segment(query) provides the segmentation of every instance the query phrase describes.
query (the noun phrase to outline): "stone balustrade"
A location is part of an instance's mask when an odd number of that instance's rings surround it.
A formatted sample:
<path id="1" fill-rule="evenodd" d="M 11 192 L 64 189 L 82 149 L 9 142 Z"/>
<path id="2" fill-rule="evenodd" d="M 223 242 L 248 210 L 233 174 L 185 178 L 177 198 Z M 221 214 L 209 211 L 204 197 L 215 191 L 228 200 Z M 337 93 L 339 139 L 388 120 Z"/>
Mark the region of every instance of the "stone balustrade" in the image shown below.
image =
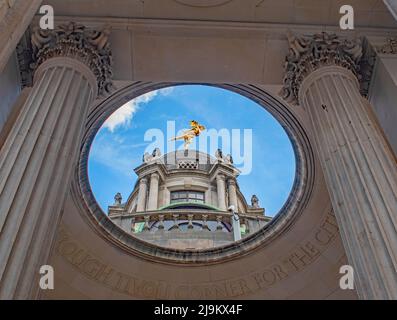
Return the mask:
<path id="1" fill-rule="evenodd" d="M 141 213 L 135 213 L 127 214 L 117 213 L 117 207 L 113 207 L 111 214 L 114 222 L 124 230 L 137 234 L 148 232 L 155 232 L 160 231 L 164 232 L 177 230 L 181 232 L 187 232 L 194 229 L 195 231 L 200 230 L 214 232 L 219 231 L 232 232 L 232 223 L 233 215 L 228 212 L 222 212 L 214 210 L 187 210 L 181 209 L 148 211 Z M 263 227 L 266 223 L 270 221 L 269 217 L 261 216 L 255 216 L 251 214 L 239 214 L 240 222 L 243 227 L 245 235 L 256 231 Z M 133 227 L 140 223 L 140 231 L 136 232 Z M 185 226 L 182 231 L 181 225 Z"/>
<path id="2" fill-rule="evenodd" d="M 132 234 L 142 240 L 162 246 L 177 249 L 204 249 L 224 245 L 234 241 L 233 226 L 233 216 L 230 212 L 224 211 L 196 209 L 183 209 L 161 210 L 150 211 L 126 214 L 116 206 L 110 208 L 110 214 L 113 222 L 127 232 Z M 271 220 L 266 216 L 247 214 L 239 214 L 242 238 L 254 233 L 260 229 Z"/>

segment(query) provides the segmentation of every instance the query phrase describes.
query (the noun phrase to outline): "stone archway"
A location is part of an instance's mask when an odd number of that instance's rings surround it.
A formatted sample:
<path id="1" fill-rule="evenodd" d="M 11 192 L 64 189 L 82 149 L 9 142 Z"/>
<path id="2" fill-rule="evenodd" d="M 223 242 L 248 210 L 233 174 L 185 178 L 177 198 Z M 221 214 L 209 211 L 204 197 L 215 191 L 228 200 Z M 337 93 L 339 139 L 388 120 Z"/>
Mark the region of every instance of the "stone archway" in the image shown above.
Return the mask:
<path id="1" fill-rule="evenodd" d="M 127 236 L 99 211 L 90 193 L 86 175 L 82 174 L 86 169 L 86 162 L 82 161 L 80 167 L 76 172 L 72 190 L 66 202 L 63 216 L 51 261 L 55 268 L 63 271 L 56 280 L 62 287 L 45 297 L 49 298 L 66 297 L 75 295 L 84 299 L 94 292 L 94 298 L 161 298 L 172 299 L 271 298 L 355 298 L 355 291 L 344 291 L 339 288 L 339 267 L 346 263 L 346 258 L 321 172 L 313 173 L 318 162 L 310 150 L 310 140 L 306 135 L 305 126 L 297 116 L 260 87 L 239 85 L 221 86 L 234 90 L 263 103 L 267 103 L 279 120 L 284 116 L 283 124 L 294 130 L 297 152 L 306 152 L 303 159 L 304 166 L 298 166 L 299 176 L 305 178 L 295 185 L 295 191 L 302 190 L 300 196 L 295 192 L 285 212 L 280 215 L 281 220 L 254 238 L 252 242 L 212 252 L 204 252 L 201 257 L 182 253 L 182 258 L 178 258 L 178 252 L 162 250 Z M 84 137 L 87 142 L 92 138 L 101 122 L 100 117 L 105 118 L 119 106 L 132 97 L 169 84 L 137 83 L 119 91 L 114 97 L 91 110 Z M 89 143 L 82 148 L 83 158 L 89 147 Z M 233 250 L 244 252 L 241 256 L 233 254 Z M 197 263 L 188 262 L 193 257 Z M 293 204 L 296 199 L 300 205 Z"/>
<path id="2" fill-rule="evenodd" d="M 162 259 L 165 263 L 200 264 L 216 263 L 219 259 L 225 261 L 247 254 L 253 249 L 264 245 L 279 235 L 304 211 L 312 193 L 315 176 L 314 155 L 307 133 L 297 117 L 291 112 L 287 106 L 259 87 L 246 85 L 213 84 L 212 86 L 230 90 L 252 99 L 272 114 L 282 125 L 290 138 L 295 153 L 296 165 L 295 181 L 288 199 L 279 213 L 265 229 L 242 242 L 237 246 L 230 245 L 221 249 L 217 248 L 207 252 L 181 252 L 165 250 L 159 247 L 152 246 L 133 237 L 112 225 L 104 218 L 104 214 L 97 203 L 88 183 L 88 175 L 87 168 L 89 151 L 95 135 L 107 117 L 123 104 L 137 96 L 151 91 L 178 84 L 160 83 L 137 83 L 120 90 L 91 110 L 84 135 L 78 170 L 74 178 L 72 191 L 75 199 L 83 199 L 79 205 L 85 214 L 90 214 L 95 220 L 94 226 L 99 227 L 101 233 L 112 234 L 117 235 L 111 240 L 120 245 L 130 247 L 129 252 L 145 256 L 155 253 L 155 257 L 159 263 Z"/>
<path id="3" fill-rule="evenodd" d="M 162 264 L 155 260 L 157 250 L 150 251 L 142 246 L 132 253 L 131 246 L 123 244 L 124 235 L 111 227 L 99 229 L 94 227 L 99 222 L 107 227 L 108 221 L 85 213 L 84 200 L 79 187 L 68 193 L 79 146 L 89 108 L 99 111 L 93 118 L 103 115 L 93 100 L 108 87 L 111 73 L 108 39 L 109 32 L 89 33 L 85 27 L 74 25 L 70 29 L 84 39 L 85 46 L 50 34 L 36 35 L 34 51 L 37 65 L 35 83 L 3 145 L 0 154 L 0 298 L 37 297 L 37 270 L 40 265 L 49 261 L 56 269 L 56 291 L 39 293 L 45 298 L 191 298 L 356 298 L 355 291 L 344 291 L 339 288 L 339 267 L 347 262 L 343 242 L 349 260 L 357 273 L 359 298 L 395 298 L 397 294 L 396 266 L 397 248 L 395 209 L 397 192 L 395 159 L 369 110 L 369 102 L 360 96 L 358 80 L 361 76 L 362 44 L 327 34 L 285 39 L 285 29 L 276 32 L 271 28 L 260 26 L 248 27 L 243 24 L 228 25 L 224 30 L 209 31 L 215 24 L 207 23 L 200 29 L 194 20 L 182 27 L 175 22 L 165 33 L 183 35 L 174 42 L 180 50 L 178 58 L 168 56 L 172 36 L 158 37 L 151 35 L 164 27 L 158 25 L 142 32 L 137 21 L 124 21 L 115 39 L 119 45 L 126 39 L 131 40 L 128 27 L 138 28 L 137 38 L 146 32 L 139 46 L 140 62 L 150 61 L 145 54 L 154 46 L 161 46 L 163 56 L 151 55 L 150 62 L 161 61 L 147 70 L 138 67 L 149 64 L 135 62 L 118 50 L 117 61 L 130 62 L 131 75 L 119 67 L 119 85 L 126 81 L 130 85 L 138 78 L 153 81 L 196 81 L 214 83 L 243 83 L 248 90 L 270 92 L 265 84 L 280 86 L 278 75 L 276 80 L 264 75 L 264 70 L 272 70 L 273 59 L 290 48 L 285 85 L 297 107 L 287 104 L 288 108 L 317 147 L 319 156 L 313 158 L 313 167 L 317 168 L 312 183 L 313 188 L 301 214 L 265 246 L 257 246 L 242 256 L 194 266 L 173 261 L 162 251 Z M 215 48 L 209 59 L 211 66 L 219 66 L 214 51 L 220 50 L 227 59 L 218 69 L 202 72 L 200 62 L 209 61 L 197 52 L 204 48 Z M 278 52 L 264 51 L 273 57 L 257 67 L 263 56 L 260 49 L 272 47 L 262 40 L 264 34 L 278 44 Z M 238 30 L 241 38 L 232 39 L 223 36 L 231 30 Z M 103 20 L 87 19 L 93 25 L 103 24 Z M 205 39 L 194 38 L 198 35 L 211 35 Z M 145 83 L 135 82 L 136 90 Z M 185 32 L 193 36 L 186 41 Z M 172 68 L 177 60 L 179 69 Z M 46 37 L 55 37 L 46 43 Z M 253 60 L 243 58 L 244 53 Z"/>

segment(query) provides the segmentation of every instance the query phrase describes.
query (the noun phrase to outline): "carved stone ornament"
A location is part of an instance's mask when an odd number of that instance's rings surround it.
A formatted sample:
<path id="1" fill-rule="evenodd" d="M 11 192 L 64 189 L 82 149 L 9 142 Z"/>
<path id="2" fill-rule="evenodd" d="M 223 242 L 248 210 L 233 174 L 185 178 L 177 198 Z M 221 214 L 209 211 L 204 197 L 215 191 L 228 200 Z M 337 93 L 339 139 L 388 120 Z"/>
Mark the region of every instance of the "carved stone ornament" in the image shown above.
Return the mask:
<path id="1" fill-rule="evenodd" d="M 114 197 L 115 202 L 114 203 L 115 206 L 121 206 L 122 202 L 122 196 L 120 192 L 118 192 Z"/>
<path id="2" fill-rule="evenodd" d="M 16 48 L 16 51 L 18 63 L 18 67 L 20 75 L 20 81 L 21 89 L 27 87 L 31 87 L 33 84 L 33 73 L 31 68 L 32 58 L 32 47 L 30 43 L 30 32 L 28 31 L 23 34 L 21 39 Z"/>
<path id="3" fill-rule="evenodd" d="M 113 61 L 108 38 L 110 31 L 109 27 L 99 31 L 85 28 L 87 27 L 72 22 L 58 26 L 53 30 L 44 30 L 38 27 L 33 30 L 31 38 L 33 53 L 33 62 L 32 67 L 35 71 L 43 62 L 54 57 L 70 57 L 78 60 L 82 62 L 90 68 L 96 77 L 98 86 L 98 95 L 105 95 L 111 91 L 112 85 L 112 69 Z"/>
<path id="4" fill-rule="evenodd" d="M 259 208 L 259 200 L 257 196 L 256 195 L 252 195 L 251 200 L 251 207 L 254 208 Z"/>
<path id="5" fill-rule="evenodd" d="M 368 77 L 362 74 L 364 67 L 363 58 L 364 54 L 363 49 L 363 39 L 352 40 L 340 38 L 335 34 L 330 34 L 323 32 L 310 36 L 296 36 L 288 33 L 288 39 L 290 48 L 289 53 L 286 58 L 285 67 L 284 85 L 280 95 L 287 101 L 293 104 L 298 104 L 299 89 L 304 79 L 312 72 L 324 66 L 331 66 L 336 65 L 346 68 L 351 71 L 360 81 Z"/>
<path id="6" fill-rule="evenodd" d="M 386 44 L 379 46 L 376 47 L 376 51 L 380 54 L 397 54 L 397 38 L 389 38 L 386 40 Z"/>

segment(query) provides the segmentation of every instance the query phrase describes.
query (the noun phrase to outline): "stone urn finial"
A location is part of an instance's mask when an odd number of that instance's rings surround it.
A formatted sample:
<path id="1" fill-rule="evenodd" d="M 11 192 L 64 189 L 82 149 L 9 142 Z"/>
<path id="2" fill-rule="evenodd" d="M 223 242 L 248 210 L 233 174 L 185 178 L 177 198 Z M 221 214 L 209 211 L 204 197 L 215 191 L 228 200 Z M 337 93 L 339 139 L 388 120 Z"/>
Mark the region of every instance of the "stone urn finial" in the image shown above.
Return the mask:
<path id="1" fill-rule="evenodd" d="M 251 206 L 254 208 L 259 208 L 259 200 L 257 196 L 256 195 L 252 195 L 251 200 Z"/>
<path id="2" fill-rule="evenodd" d="M 120 192 L 118 192 L 114 197 L 115 202 L 114 203 L 115 206 L 121 206 L 122 198 L 122 196 Z"/>

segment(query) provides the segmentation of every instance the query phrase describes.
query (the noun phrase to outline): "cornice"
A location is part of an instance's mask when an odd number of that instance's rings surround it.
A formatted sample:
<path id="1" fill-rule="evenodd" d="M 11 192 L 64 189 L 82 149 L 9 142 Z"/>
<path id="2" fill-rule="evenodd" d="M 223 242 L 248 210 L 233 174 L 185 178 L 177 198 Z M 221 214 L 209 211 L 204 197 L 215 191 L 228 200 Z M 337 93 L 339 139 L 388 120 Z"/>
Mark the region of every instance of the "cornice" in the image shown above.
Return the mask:
<path id="1" fill-rule="evenodd" d="M 209 30 L 215 32 L 224 30 L 231 31 L 243 31 L 267 33 L 274 38 L 286 40 L 286 35 L 289 31 L 294 30 L 294 32 L 305 34 L 314 34 L 322 31 L 335 33 L 341 35 L 348 35 L 352 37 L 367 36 L 378 36 L 391 35 L 397 33 L 397 28 L 356 27 L 353 31 L 341 31 L 339 24 L 331 25 L 315 25 L 275 23 L 236 21 L 196 20 L 180 19 L 176 19 L 132 18 L 108 17 L 97 17 L 77 16 L 56 16 L 56 23 L 66 23 L 72 20 L 91 28 L 99 28 L 105 25 L 110 26 L 112 30 L 142 30 L 145 26 L 152 32 L 157 28 L 164 31 L 168 29 L 173 29 L 178 28 L 182 30 L 192 29 Z M 37 15 L 33 20 L 33 23 L 37 23 L 42 16 Z M 236 36 L 232 32 L 231 36 Z"/>
<path id="2" fill-rule="evenodd" d="M 138 167 L 135 171 L 138 176 L 138 179 L 145 177 L 149 179 L 151 174 L 156 173 L 159 175 L 160 180 L 164 181 L 166 176 L 168 175 L 168 173 L 165 167 L 162 163 L 158 163 L 154 162 L 153 163 L 145 164 L 142 166 Z"/>
<path id="3" fill-rule="evenodd" d="M 219 174 L 220 174 L 224 175 L 226 180 L 230 178 L 235 178 L 238 176 L 239 172 L 235 168 L 225 165 L 221 163 L 216 163 L 211 169 L 209 173 L 211 183 Z"/>

